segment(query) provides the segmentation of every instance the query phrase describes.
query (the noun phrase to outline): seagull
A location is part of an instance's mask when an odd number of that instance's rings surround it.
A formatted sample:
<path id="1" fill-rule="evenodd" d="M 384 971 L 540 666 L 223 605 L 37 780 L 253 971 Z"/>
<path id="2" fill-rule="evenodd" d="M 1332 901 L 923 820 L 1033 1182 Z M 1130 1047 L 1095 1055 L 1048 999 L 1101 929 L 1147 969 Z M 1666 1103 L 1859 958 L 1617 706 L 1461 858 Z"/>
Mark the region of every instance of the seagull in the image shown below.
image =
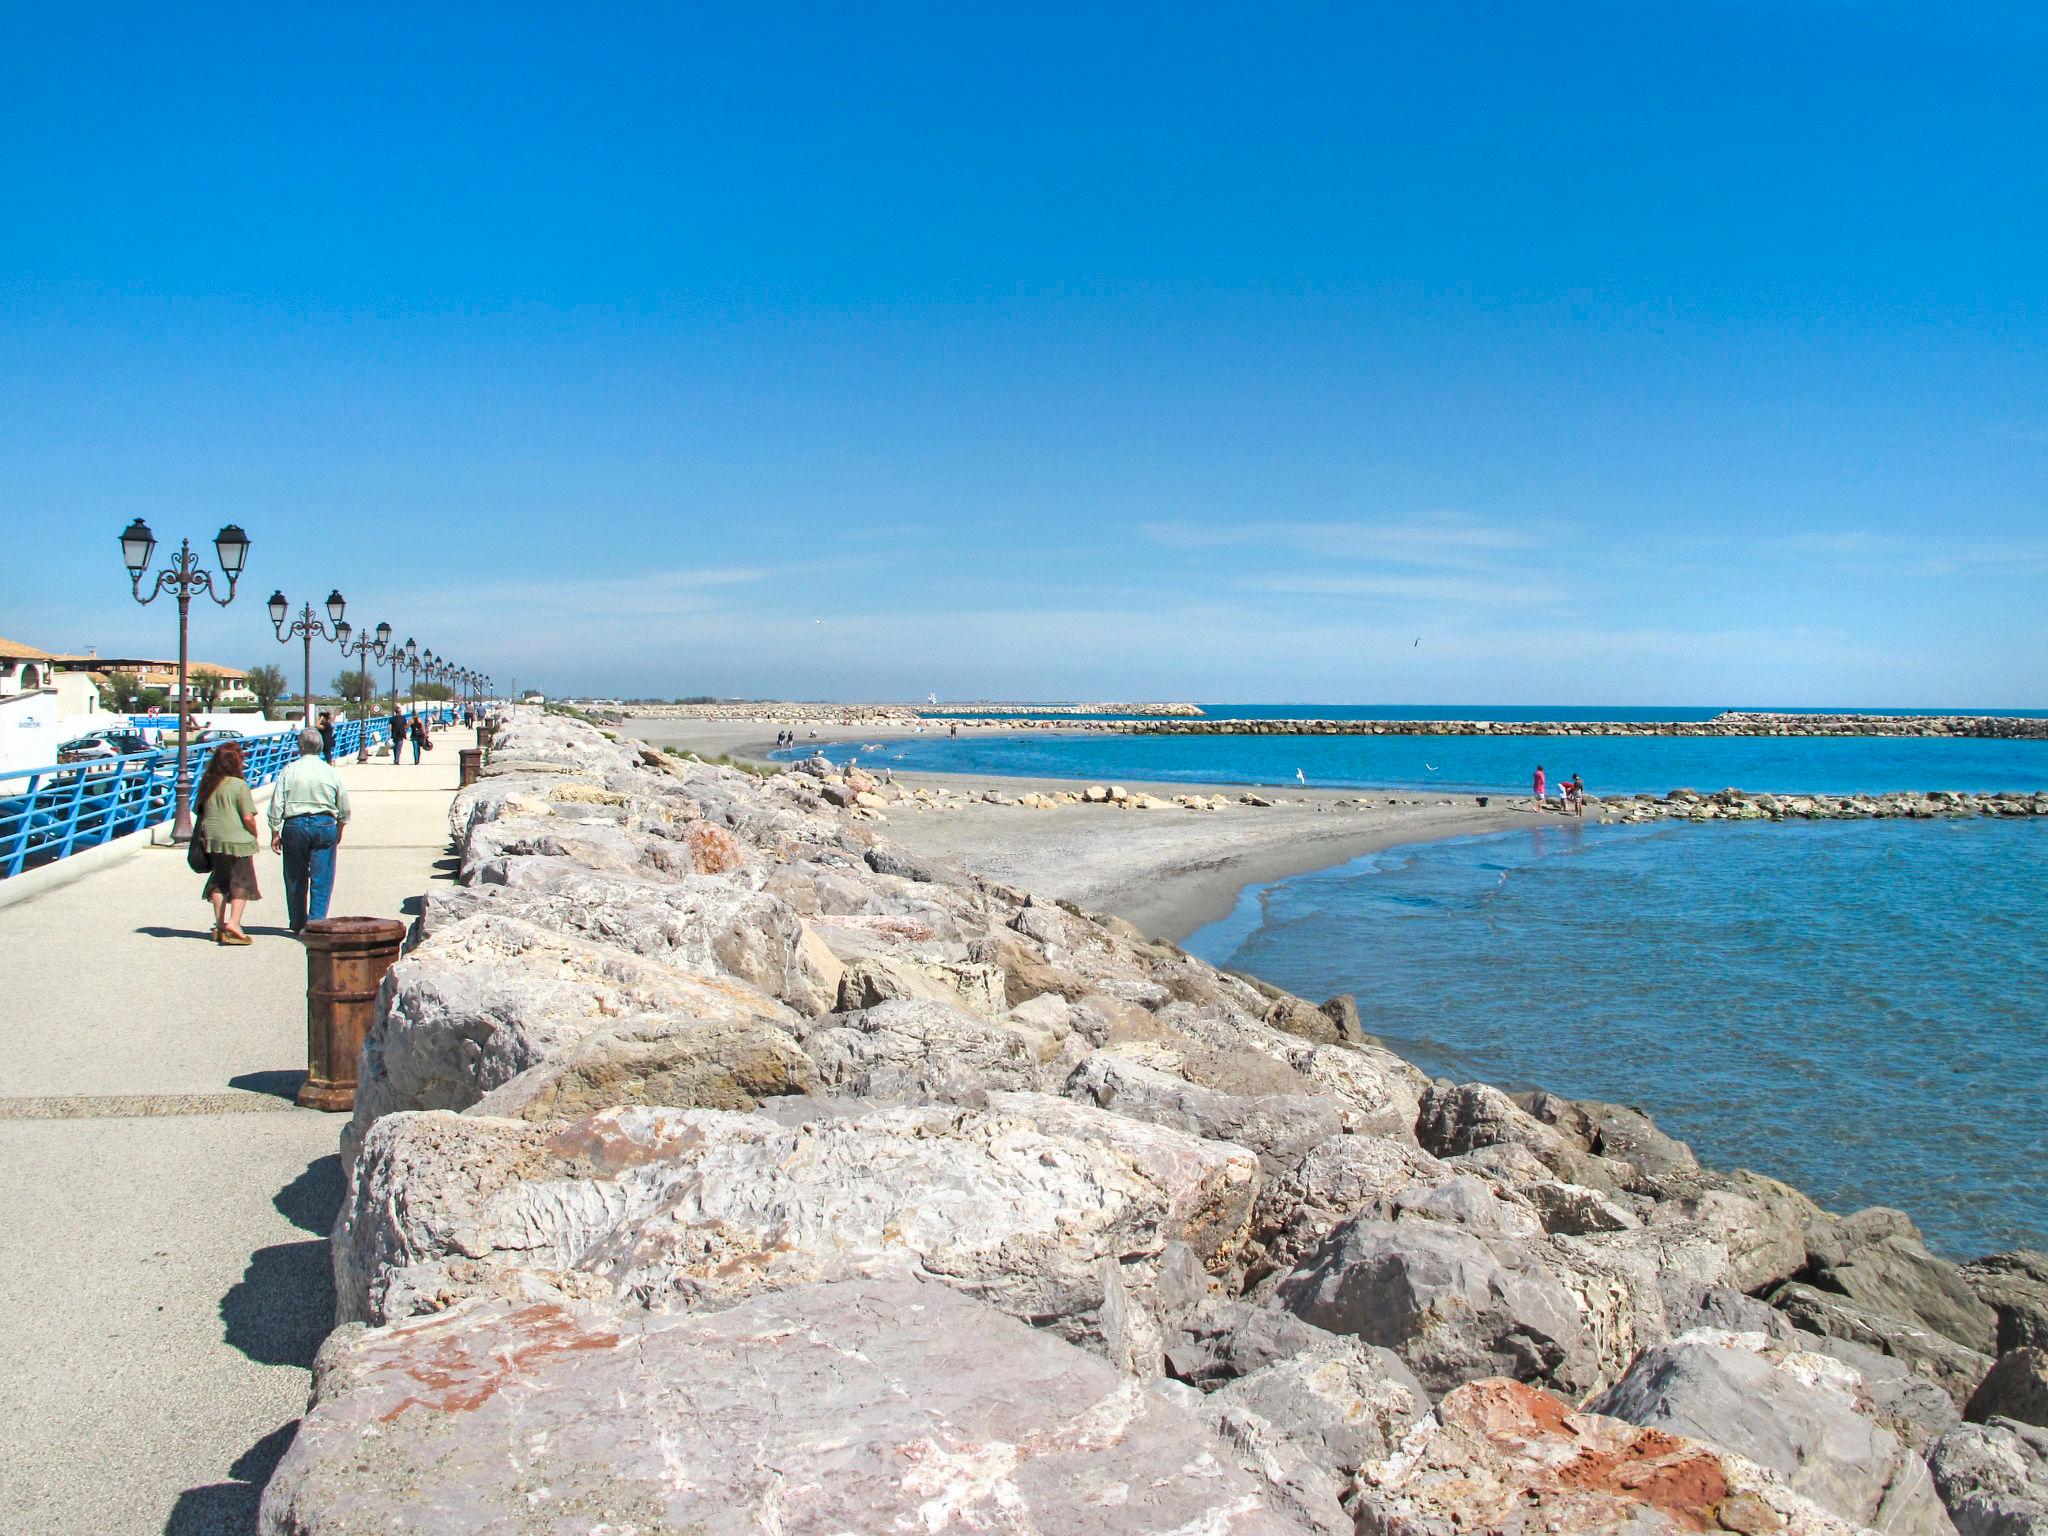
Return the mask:
<path id="1" fill-rule="evenodd" d="M 1296 773 L 1297 782 L 1305 788 L 1306 782 L 1305 775 L 1302 769 L 1297 768 Z"/>
<path id="2" fill-rule="evenodd" d="M 1436 766 L 1425 763 L 1425 767 L 1427 771 L 1434 772 L 1439 771 Z"/>
<path id="3" fill-rule="evenodd" d="M 1417 637 L 1414 642 L 1412 648 L 1419 648 L 1421 637 Z"/>

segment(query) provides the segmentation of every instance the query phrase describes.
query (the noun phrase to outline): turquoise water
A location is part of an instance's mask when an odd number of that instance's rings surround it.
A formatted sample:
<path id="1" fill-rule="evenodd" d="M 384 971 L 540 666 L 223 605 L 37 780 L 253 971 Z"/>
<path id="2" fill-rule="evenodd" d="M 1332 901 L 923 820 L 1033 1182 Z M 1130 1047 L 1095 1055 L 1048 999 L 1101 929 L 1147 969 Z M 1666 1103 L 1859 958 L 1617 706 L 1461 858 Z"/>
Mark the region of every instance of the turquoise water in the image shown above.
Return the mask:
<path id="1" fill-rule="evenodd" d="M 2048 1247 L 2048 822 L 1550 826 L 1406 848 L 1246 892 L 1235 914 L 1190 939 L 1192 951 L 1316 999 L 1352 991 L 1372 1031 L 1433 1073 L 1636 1104 L 1716 1167 L 1747 1166 L 1789 1181 L 1835 1209 L 1887 1203 L 1911 1212 L 1937 1250 L 1959 1258 L 2015 1246 Z"/>
<path id="2" fill-rule="evenodd" d="M 1797 793 L 1872 793 L 1893 790 L 2037 790 L 2048 787 L 2048 741 L 1893 738 L 1821 738 L 1200 736 L 1023 733 L 1012 735 L 973 731 L 954 739 L 941 734 L 885 743 L 869 752 L 858 742 L 824 745 L 827 755 L 913 770 L 1069 778 L 1090 781 L 1293 784 L 1298 768 L 1312 787 L 1389 787 L 1455 793 L 1527 793 L 1534 766 L 1544 764 L 1553 782 L 1578 772 L 1592 794 L 1735 787 Z M 806 742 L 790 757 L 817 749 Z"/>

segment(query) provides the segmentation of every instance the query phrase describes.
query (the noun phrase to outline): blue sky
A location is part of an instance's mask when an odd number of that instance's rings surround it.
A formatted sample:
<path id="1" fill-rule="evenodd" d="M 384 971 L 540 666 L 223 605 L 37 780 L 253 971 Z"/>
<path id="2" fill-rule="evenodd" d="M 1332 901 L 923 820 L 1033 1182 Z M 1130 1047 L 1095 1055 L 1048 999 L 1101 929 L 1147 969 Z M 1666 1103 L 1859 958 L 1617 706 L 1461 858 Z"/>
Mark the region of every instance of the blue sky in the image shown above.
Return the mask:
<path id="1" fill-rule="evenodd" d="M 7 8 L 0 34 L 0 634 L 60 647 L 167 651 L 169 615 L 129 601 L 114 536 L 137 513 L 172 538 L 238 520 L 256 541 L 242 602 L 198 617 L 197 653 L 242 664 L 278 658 L 260 600 L 344 589 L 354 609 L 462 661 L 559 690 L 860 697 L 1167 697 L 1407 702 L 2048 704 L 2048 18 L 2032 7 L 1633 1 L 1625 4 L 1360 6 L 421 7 Z"/>

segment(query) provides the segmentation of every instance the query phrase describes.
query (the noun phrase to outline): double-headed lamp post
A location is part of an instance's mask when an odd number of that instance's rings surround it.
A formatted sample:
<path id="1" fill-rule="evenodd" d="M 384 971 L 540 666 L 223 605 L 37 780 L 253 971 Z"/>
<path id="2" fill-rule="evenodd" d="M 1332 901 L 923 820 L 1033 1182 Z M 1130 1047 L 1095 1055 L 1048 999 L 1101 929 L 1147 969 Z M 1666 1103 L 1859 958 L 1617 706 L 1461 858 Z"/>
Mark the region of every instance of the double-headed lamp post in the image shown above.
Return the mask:
<path id="1" fill-rule="evenodd" d="M 219 606 L 227 606 L 233 599 L 236 584 L 245 564 L 250 541 L 238 525 L 228 524 L 217 533 L 214 544 L 227 589 L 225 597 L 217 591 L 212 572 L 201 565 L 188 540 L 182 540 L 176 560 L 158 573 L 147 596 L 143 595 L 144 576 L 150 564 L 156 541 L 146 523 L 138 517 L 120 536 L 124 562 L 131 575 L 131 590 L 137 601 L 146 605 L 167 590 L 175 594 L 178 606 L 178 736 L 173 837 L 179 841 L 189 840 L 194 826 L 189 802 L 188 691 L 188 641 L 190 600 L 195 593 L 204 592 Z"/>
<path id="2" fill-rule="evenodd" d="M 281 590 L 276 590 L 267 602 L 276 637 L 282 644 L 294 638 L 302 638 L 304 651 L 303 724 L 312 725 L 312 705 L 310 687 L 310 653 L 313 639 L 340 640 L 347 631 L 344 622 L 345 600 L 338 590 L 331 590 L 325 604 L 326 611 L 333 628 L 319 619 L 309 601 L 302 606 L 299 616 L 286 626 L 290 605 Z"/>
<path id="3" fill-rule="evenodd" d="M 341 631 L 340 648 L 344 656 L 353 653 L 359 657 L 361 727 L 357 760 L 360 764 L 368 761 L 368 732 L 372 700 L 372 689 L 367 677 L 367 668 L 373 655 L 381 664 L 389 648 L 392 630 L 388 623 L 378 623 L 374 632 L 366 630 L 350 641 L 349 628 L 345 621 L 339 627 Z"/>

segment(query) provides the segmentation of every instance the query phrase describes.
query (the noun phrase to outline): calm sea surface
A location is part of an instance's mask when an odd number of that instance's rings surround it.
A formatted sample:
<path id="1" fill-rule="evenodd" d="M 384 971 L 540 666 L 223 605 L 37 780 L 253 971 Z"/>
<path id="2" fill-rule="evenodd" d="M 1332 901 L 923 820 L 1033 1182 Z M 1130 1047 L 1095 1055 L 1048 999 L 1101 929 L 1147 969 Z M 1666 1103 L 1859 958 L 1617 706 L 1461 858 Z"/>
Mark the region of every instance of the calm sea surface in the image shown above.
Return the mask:
<path id="1" fill-rule="evenodd" d="M 1717 1167 L 1746 1166 L 1788 1180 L 1835 1209 L 1886 1203 L 1911 1212 L 1937 1249 L 1959 1257 L 2048 1240 L 2048 822 L 1974 821 L 1611 827 L 1557 825 L 1407 848 L 1246 892 L 1235 914 L 1192 938 L 1191 950 L 1316 999 L 1352 991 L 1372 1030 L 1432 1073 L 1637 1104 Z M 1593 793 L 1720 787 L 1841 793 L 1912 789 L 2038 790 L 2048 786 L 2048 743 L 1895 739 L 1009 737 L 978 734 L 827 746 L 828 755 L 913 769 L 1119 781 L 1292 783 L 1299 767 L 1312 785 L 1524 793 L 1532 767 L 1582 773 Z M 1413 718 L 1704 718 L 1718 711 L 1453 708 L 1407 710 Z M 1213 714 L 1396 716 L 1390 707 L 1209 706 Z"/>
<path id="2" fill-rule="evenodd" d="M 1527 793 L 1534 766 L 1545 765 L 1553 782 L 1578 772 L 1592 794 L 1734 787 L 1785 792 L 1850 793 L 1895 790 L 2036 790 L 2048 787 L 2048 741 L 1893 738 L 1821 738 L 1201 736 L 1025 733 L 999 736 L 976 730 L 950 739 L 936 723 L 933 735 L 889 742 L 864 752 L 858 742 L 826 746 L 827 755 L 917 770 L 1085 779 L 1292 785 L 1298 769 L 1311 787 L 1384 787 L 1457 793 Z"/>
<path id="3" fill-rule="evenodd" d="M 1235 914 L 1192 937 L 1190 950 L 1315 999 L 1353 991 L 1371 1030 L 1433 1074 L 1633 1103 L 1717 1167 L 1747 1166 L 1787 1180 L 1834 1209 L 1888 1203 L 1912 1213 L 1935 1248 L 1958 1258 L 2016 1246 L 2048 1247 L 2048 822 L 2027 821 L 1543 827 L 1406 848 L 1246 892 Z"/>

